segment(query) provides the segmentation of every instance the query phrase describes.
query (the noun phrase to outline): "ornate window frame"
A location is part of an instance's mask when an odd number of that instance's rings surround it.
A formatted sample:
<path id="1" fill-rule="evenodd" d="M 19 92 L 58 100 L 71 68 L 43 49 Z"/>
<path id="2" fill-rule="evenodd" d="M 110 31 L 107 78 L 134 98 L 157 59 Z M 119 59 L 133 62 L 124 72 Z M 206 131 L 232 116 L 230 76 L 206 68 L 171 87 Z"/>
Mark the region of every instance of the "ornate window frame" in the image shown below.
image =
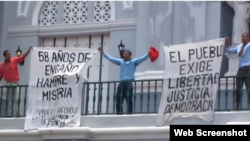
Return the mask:
<path id="1" fill-rule="evenodd" d="M 44 1 L 37 1 L 33 12 L 32 21 L 32 25 L 34 26 L 38 25 L 38 20 L 39 14 L 43 5 Z M 110 16 L 110 21 L 115 20 L 115 11 L 116 11 L 115 7 L 116 9 L 115 5 L 115 1 L 109 1 L 110 3 L 111 9 L 110 13 L 111 11 Z"/>
<path id="2" fill-rule="evenodd" d="M 87 1 L 64 1 L 63 4 L 64 11 L 63 14 L 63 23 L 66 24 L 85 23 L 87 21 L 88 11 L 89 7 L 88 9 L 89 2 Z"/>
<path id="3" fill-rule="evenodd" d="M 45 5 L 42 7 L 41 12 L 39 16 L 39 24 L 42 25 L 55 25 L 57 23 L 58 7 L 58 1 L 46 1 Z"/>
<path id="4" fill-rule="evenodd" d="M 49 37 L 53 36 L 57 36 L 58 37 L 67 35 L 68 36 L 82 35 L 97 34 L 110 33 L 111 31 L 122 30 L 135 30 L 137 26 L 137 19 L 133 18 L 134 19 L 123 19 L 115 20 L 115 3 L 114 1 L 110 1 L 111 11 L 111 18 L 109 21 L 97 22 L 75 23 L 77 24 L 59 24 L 43 26 L 38 24 L 39 16 L 39 14 L 43 5 L 44 1 L 37 1 L 35 6 L 34 9 L 32 17 L 32 24 L 27 26 L 19 26 L 9 27 L 8 32 L 8 37 L 28 36 Z"/>

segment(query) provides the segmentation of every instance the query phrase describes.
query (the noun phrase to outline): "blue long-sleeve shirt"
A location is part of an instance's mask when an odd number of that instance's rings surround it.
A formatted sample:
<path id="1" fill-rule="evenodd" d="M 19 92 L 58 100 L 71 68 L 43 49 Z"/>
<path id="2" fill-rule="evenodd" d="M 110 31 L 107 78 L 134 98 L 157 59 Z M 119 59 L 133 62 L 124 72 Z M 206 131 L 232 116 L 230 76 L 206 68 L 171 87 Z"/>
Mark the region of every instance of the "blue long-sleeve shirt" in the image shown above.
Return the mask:
<path id="1" fill-rule="evenodd" d="M 139 65 L 149 57 L 148 53 L 139 58 L 135 58 L 128 61 L 126 61 L 123 59 L 117 59 L 112 57 L 106 53 L 104 53 L 104 57 L 113 63 L 120 66 L 120 80 L 134 80 L 135 78 L 134 74 L 136 70 L 136 67 Z"/>
<path id="2" fill-rule="evenodd" d="M 239 68 L 245 66 L 249 66 L 250 64 L 250 48 L 249 50 L 250 46 L 250 43 L 249 43 L 245 46 L 242 57 L 239 57 Z M 239 55 L 241 49 L 243 45 L 244 44 L 239 44 L 241 45 L 238 45 L 234 48 L 229 47 L 228 49 L 227 47 L 227 52 L 230 54 L 235 54 Z"/>

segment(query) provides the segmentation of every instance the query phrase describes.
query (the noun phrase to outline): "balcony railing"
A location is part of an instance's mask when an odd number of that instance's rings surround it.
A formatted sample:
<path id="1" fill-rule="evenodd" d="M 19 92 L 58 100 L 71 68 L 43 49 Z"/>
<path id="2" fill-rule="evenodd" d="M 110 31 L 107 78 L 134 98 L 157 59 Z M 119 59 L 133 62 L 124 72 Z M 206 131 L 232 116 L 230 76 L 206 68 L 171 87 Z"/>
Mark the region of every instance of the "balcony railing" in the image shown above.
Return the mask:
<path id="1" fill-rule="evenodd" d="M 106 82 L 93 82 L 85 83 L 84 87 L 81 111 L 83 115 L 90 115 L 117 114 L 116 107 L 117 100 L 122 99 L 121 94 L 117 98 L 117 94 L 123 92 L 123 86 L 118 91 L 120 81 L 110 81 Z M 130 114 L 157 113 L 160 102 L 162 87 L 163 79 L 157 79 L 155 80 L 142 80 L 130 81 L 133 83 L 129 87 L 130 92 L 125 92 L 124 102 L 118 107 L 120 110 L 123 109 L 123 114 Z M 24 117 L 28 106 L 28 85 L 20 85 L 18 86 L 0 86 L 0 117 Z M 226 111 L 235 110 L 236 79 L 241 80 L 246 80 L 250 79 L 250 77 L 245 77 L 230 76 L 226 77 L 221 77 L 219 83 L 218 91 L 215 108 L 216 111 Z M 249 110 L 248 98 L 246 90 L 240 89 L 240 110 Z M 126 100 L 130 95 L 132 99 L 132 104 L 127 103 Z M 242 81 L 238 81 L 240 86 L 243 84 Z M 122 82 L 123 84 L 126 83 L 126 85 L 131 82 Z M 15 97 L 16 90 L 18 90 L 17 96 Z M 15 113 L 15 108 L 18 112 Z M 132 109 L 130 111 L 127 109 Z"/>

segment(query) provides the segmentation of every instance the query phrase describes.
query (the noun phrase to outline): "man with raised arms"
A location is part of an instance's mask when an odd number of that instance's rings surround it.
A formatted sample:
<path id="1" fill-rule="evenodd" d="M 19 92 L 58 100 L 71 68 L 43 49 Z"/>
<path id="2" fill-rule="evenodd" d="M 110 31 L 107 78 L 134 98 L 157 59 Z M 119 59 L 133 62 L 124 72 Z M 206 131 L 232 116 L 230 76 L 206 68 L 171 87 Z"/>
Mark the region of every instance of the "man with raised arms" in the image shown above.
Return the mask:
<path id="1" fill-rule="evenodd" d="M 116 108 L 117 114 L 123 114 L 123 110 L 122 106 L 123 104 L 123 100 L 125 99 L 127 103 L 128 114 L 132 114 L 133 105 L 132 101 L 133 89 L 133 85 L 131 81 L 133 81 L 135 78 L 134 74 L 137 66 L 139 65 L 149 57 L 149 53 L 147 53 L 141 57 L 139 58 L 131 58 L 132 54 L 131 51 L 127 50 L 124 50 L 123 55 L 123 59 L 117 59 L 112 57 L 106 53 L 104 52 L 102 47 L 99 47 L 98 50 L 105 55 L 104 56 L 104 57 L 116 65 L 120 66 L 120 80 L 122 81 L 119 85 L 117 90 L 116 99 Z"/>

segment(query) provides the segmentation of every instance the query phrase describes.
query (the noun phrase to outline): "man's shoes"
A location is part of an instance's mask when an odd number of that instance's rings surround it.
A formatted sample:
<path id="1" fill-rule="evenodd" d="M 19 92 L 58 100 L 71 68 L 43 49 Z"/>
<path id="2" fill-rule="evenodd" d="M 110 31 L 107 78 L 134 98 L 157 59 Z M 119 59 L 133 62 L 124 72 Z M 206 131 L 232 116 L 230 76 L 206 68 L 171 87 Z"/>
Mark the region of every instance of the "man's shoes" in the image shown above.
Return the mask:
<path id="1" fill-rule="evenodd" d="M 21 116 L 23 115 L 18 112 L 17 111 L 15 116 L 18 117 L 23 117 Z"/>

